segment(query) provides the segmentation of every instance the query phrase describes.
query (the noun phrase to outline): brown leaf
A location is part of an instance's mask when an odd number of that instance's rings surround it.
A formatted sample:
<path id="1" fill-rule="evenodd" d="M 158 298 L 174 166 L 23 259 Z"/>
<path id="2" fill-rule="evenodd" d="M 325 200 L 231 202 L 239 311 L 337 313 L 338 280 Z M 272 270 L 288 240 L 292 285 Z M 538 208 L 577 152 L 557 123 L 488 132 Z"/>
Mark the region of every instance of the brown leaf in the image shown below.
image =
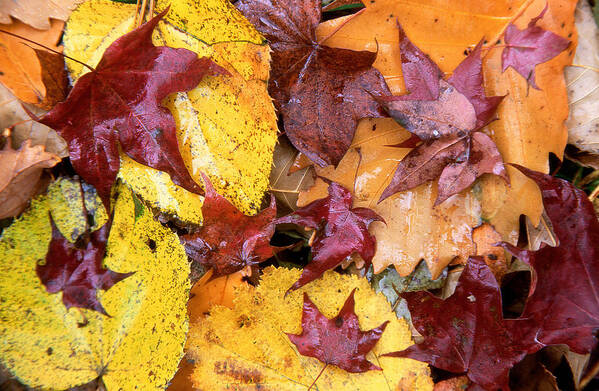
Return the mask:
<path id="1" fill-rule="evenodd" d="M 484 223 L 480 226 L 475 228 L 472 233 L 472 237 L 473 241 L 476 245 L 476 254 L 482 257 L 493 273 L 499 283 L 508 270 L 507 260 L 503 248 L 494 246 L 502 240 L 501 236 L 489 223 Z"/>
<path id="2" fill-rule="evenodd" d="M 11 22 L 11 16 L 39 30 L 46 30 L 50 28 L 52 22 L 50 18 L 66 21 L 71 11 L 75 8 L 76 4 L 80 3 L 84 0 L 11 0 L 2 2 L 0 8 L 0 23 L 7 24 Z"/>
<path id="3" fill-rule="evenodd" d="M 68 89 L 69 83 L 63 55 L 43 50 L 34 49 L 41 66 L 41 78 L 46 90 L 44 99 L 40 106 L 45 108 L 49 108 L 64 100 L 68 94 Z"/>
<path id="4" fill-rule="evenodd" d="M 36 193 L 39 188 L 41 176 L 44 168 L 50 168 L 60 162 L 60 158 L 53 154 L 46 152 L 43 146 L 31 146 L 31 140 L 26 140 L 19 150 L 13 150 L 10 146 L 10 140 L 7 143 L 4 150 L 0 151 L 0 219 L 15 216 L 25 209 L 31 197 Z"/>

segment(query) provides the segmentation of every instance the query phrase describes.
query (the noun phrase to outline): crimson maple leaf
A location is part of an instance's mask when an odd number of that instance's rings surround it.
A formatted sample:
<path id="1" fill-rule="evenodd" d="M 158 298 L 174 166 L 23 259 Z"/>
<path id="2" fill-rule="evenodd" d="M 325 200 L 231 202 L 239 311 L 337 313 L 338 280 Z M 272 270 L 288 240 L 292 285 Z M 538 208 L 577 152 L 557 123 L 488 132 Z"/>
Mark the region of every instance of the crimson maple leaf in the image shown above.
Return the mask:
<path id="1" fill-rule="evenodd" d="M 191 90 L 207 75 L 217 75 L 228 73 L 207 58 L 199 58 L 192 51 L 162 46 L 153 46 L 151 37 L 153 30 L 168 9 L 145 24 L 114 41 L 105 52 L 97 67 L 79 79 L 65 101 L 57 105 L 39 121 L 56 130 L 68 142 L 71 161 L 78 174 L 96 188 L 107 209 L 110 203 L 110 192 L 120 167 L 119 148 L 137 162 L 168 173 L 175 183 L 191 191 L 197 192 L 201 189 L 192 179 L 179 152 L 174 120 L 169 110 L 161 105 L 161 101 L 168 95 L 174 92 Z"/>
<path id="2" fill-rule="evenodd" d="M 365 262 L 367 269 L 375 253 L 376 238 L 368 232 L 368 226 L 374 221 L 384 221 L 384 219 L 369 208 L 352 208 L 353 197 L 348 189 L 333 181 L 328 188 L 328 197 L 316 200 L 287 216 L 277 219 L 276 224 L 287 223 L 292 223 L 312 228 L 316 230 L 315 236 L 312 247 L 312 260 L 304 269 L 299 279 L 290 289 L 295 290 L 321 276 L 325 271 L 336 267 L 345 259 L 354 253 L 358 253 Z"/>
<path id="3" fill-rule="evenodd" d="M 381 368 L 373 364 L 366 359 L 366 355 L 372 350 L 382 335 L 388 322 L 388 320 L 376 328 L 368 331 L 361 331 L 358 318 L 354 311 L 355 301 L 354 296 L 355 290 L 354 288 L 337 316 L 333 319 L 329 319 L 321 313 L 313 302 L 309 298 L 305 292 L 302 316 L 302 333 L 298 335 L 287 333 L 288 337 L 296 346 L 299 352 L 303 355 L 316 358 L 328 365 L 332 364 L 351 373 L 359 373 L 371 370 L 381 370 Z"/>
<path id="4" fill-rule="evenodd" d="M 459 65 L 447 81 L 441 79 L 440 70 L 428 56 L 410 42 L 404 31 L 398 23 L 403 73 L 407 75 L 405 81 L 409 94 L 401 96 L 390 96 L 379 98 L 391 116 L 407 130 L 411 132 L 424 142 L 413 149 L 399 162 L 391 182 L 381 195 L 379 202 L 396 193 L 407 190 L 439 177 L 436 205 L 467 188 L 479 177 L 487 172 L 500 176 L 509 183 L 509 179 L 500 154 L 493 140 L 487 135 L 479 130 L 493 120 L 497 106 L 504 97 L 499 96 L 487 97 L 484 92 L 481 55 L 482 40 Z M 413 138 L 397 146 L 406 147 L 414 143 Z"/>
<path id="5" fill-rule="evenodd" d="M 85 243 L 79 246 L 68 241 L 60 232 L 50 216 L 52 228 L 52 236 L 44 264 L 37 264 L 36 271 L 38 276 L 48 293 L 57 293 L 62 291 L 62 300 L 66 308 L 76 307 L 90 309 L 108 315 L 97 297 L 97 289 L 107 290 L 117 283 L 134 273 L 120 273 L 109 270 L 101 266 L 105 254 L 107 241 L 111 223 L 110 221 L 84 239 Z"/>
<path id="6" fill-rule="evenodd" d="M 590 352 L 597 342 L 594 332 L 599 329 L 599 267 L 599 224 L 594 208 L 585 193 L 564 180 L 537 172 L 515 165 L 522 172 L 537 183 L 541 190 L 545 210 L 552 223 L 555 235 L 559 243 L 557 247 L 545 246 L 536 251 L 523 250 L 506 243 L 501 244 L 515 256 L 532 267 L 531 286 L 528 299 L 521 317 L 530 319 L 541 329 L 533 334 L 535 339 L 542 345 L 556 344 L 566 344 L 574 351 L 582 354 Z"/>
<path id="7" fill-rule="evenodd" d="M 350 146 L 359 119 L 367 117 L 382 117 L 384 113 L 373 96 L 390 93 L 382 75 L 372 65 L 376 57 L 376 53 L 327 47 L 316 39 L 315 30 L 321 19 L 321 0 L 241 0 L 236 3 L 237 7 L 269 41 L 272 52 L 272 64 L 269 86 L 269 91 L 283 117 L 285 132 L 293 145 L 318 165 L 338 164 Z"/>
<path id="8" fill-rule="evenodd" d="M 185 247 L 187 255 L 193 260 L 202 264 L 213 268 L 215 276 L 234 273 L 248 266 L 257 264 L 273 256 L 273 248 L 270 244 L 270 239 L 274 233 L 275 226 L 276 208 L 275 198 L 271 195 L 270 206 L 255 216 L 247 216 L 242 213 L 224 197 L 216 192 L 208 178 L 203 175 L 205 187 L 205 198 L 202 208 L 203 222 L 202 226 L 198 232 L 181 236 L 181 240 Z"/>
<path id="9" fill-rule="evenodd" d="M 524 77 L 533 88 L 538 89 L 535 79 L 535 69 L 536 65 L 546 62 L 555 57 L 570 46 L 569 40 L 536 25 L 539 20 L 542 19 L 548 8 L 548 3 L 538 16 L 531 19 L 526 29 L 521 30 L 512 23 L 509 24 L 505 32 L 504 37 L 506 46 L 502 53 L 502 66 L 504 73 L 507 68 L 511 67 Z"/>
<path id="10" fill-rule="evenodd" d="M 438 368 L 455 373 L 466 374 L 471 381 L 489 390 L 509 390 L 509 369 L 526 355 L 540 349 L 526 341 L 520 341 L 520 319 L 503 319 L 500 288 L 492 272 L 481 257 L 471 257 L 463 271 L 455 291 L 452 296 L 444 300 L 424 291 L 403 293 L 401 297 L 407 300 L 414 325 L 424 338 L 424 342 L 413 345 L 402 351 L 384 354 L 388 356 L 410 358 L 426 362 Z"/>

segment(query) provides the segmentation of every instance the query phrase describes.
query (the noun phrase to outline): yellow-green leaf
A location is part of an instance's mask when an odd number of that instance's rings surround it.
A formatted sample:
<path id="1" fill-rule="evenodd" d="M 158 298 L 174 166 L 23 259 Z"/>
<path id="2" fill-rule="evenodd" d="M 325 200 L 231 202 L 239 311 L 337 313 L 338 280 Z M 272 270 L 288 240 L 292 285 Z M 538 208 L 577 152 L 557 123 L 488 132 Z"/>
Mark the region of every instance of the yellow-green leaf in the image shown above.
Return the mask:
<path id="1" fill-rule="evenodd" d="M 257 289 L 250 286 L 239 288 L 232 309 L 220 306 L 211 307 L 209 316 L 191 325 L 187 351 L 196 364 L 191 379 L 196 389 L 209 390 L 239 389 L 248 390 L 306 390 L 325 364 L 314 358 L 300 355 L 285 333 L 299 334 L 301 330 L 302 296 L 305 291 L 322 313 L 329 318 L 336 316 L 353 288 L 357 288 L 355 295 L 356 304 L 355 309 L 362 329 L 367 330 L 377 327 L 386 320 L 390 321 L 379 341 L 367 358 L 384 370 L 361 373 L 349 373 L 335 366 L 328 366 L 313 388 L 320 390 L 432 390 L 433 386 L 427 365 L 416 360 L 381 357 L 383 353 L 404 349 L 412 344 L 410 331 L 406 322 L 396 318 L 389 304 L 382 294 L 374 294 L 366 279 L 348 275 L 341 275 L 332 271 L 325 273 L 323 277 L 285 296 L 285 292 L 299 277 L 301 269 L 267 268 Z"/>
<path id="2" fill-rule="evenodd" d="M 0 320 L 0 362 L 24 383 L 34 387 L 64 389 L 87 383 L 100 377 L 108 390 L 148 390 L 164 388 L 175 372 L 182 354 L 187 327 L 186 305 L 189 287 L 188 277 L 189 267 L 185 253 L 176 235 L 153 219 L 152 215 L 144 206 L 143 213 L 136 215 L 132 192 L 124 186 L 120 186 L 115 215 L 108 242 L 104 266 L 114 271 L 135 273 L 106 291 L 98 291 L 99 300 L 111 316 L 106 316 L 94 311 L 74 308 L 67 310 L 62 302 L 62 293 L 48 294 L 36 274 L 36 263 L 44 260 L 51 236 L 50 205 L 66 201 L 60 198 L 52 198 L 55 193 L 32 200 L 31 209 L 4 231 L 0 241 Z"/>
<path id="3" fill-rule="evenodd" d="M 165 104 L 171 111 L 176 121 L 180 151 L 193 178 L 202 185 L 200 172 L 207 173 L 216 189 L 227 197 L 244 213 L 254 213 L 258 211 L 267 186 L 277 134 L 276 116 L 267 90 L 270 56 L 268 47 L 258 32 L 227 0 L 157 0 L 156 12 L 160 12 L 170 3 L 170 11 L 158 26 L 154 36 L 154 44 L 190 49 L 200 56 L 208 56 L 231 73 L 230 77 L 207 77 L 191 92 L 174 94 L 165 100 Z M 117 38 L 132 28 L 136 5 L 102 0 L 91 0 L 78 7 L 72 14 L 67 24 L 64 37 L 65 53 L 93 66 L 97 64 L 104 50 Z M 167 175 L 159 176 L 156 171 L 134 162 L 123 155 L 120 177 L 153 206 L 186 222 L 201 223 L 201 198 L 175 186 Z M 72 76 L 76 78 L 85 71 L 80 64 L 67 61 Z"/>

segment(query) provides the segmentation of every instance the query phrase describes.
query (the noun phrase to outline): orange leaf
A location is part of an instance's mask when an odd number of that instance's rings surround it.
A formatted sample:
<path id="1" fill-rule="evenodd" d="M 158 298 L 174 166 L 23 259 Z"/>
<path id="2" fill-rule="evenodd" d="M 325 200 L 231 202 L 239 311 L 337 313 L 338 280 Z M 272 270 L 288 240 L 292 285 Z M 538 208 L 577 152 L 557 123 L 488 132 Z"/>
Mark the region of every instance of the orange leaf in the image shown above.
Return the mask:
<path id="1" fill-rule="evenodd" d="M 39 48 L 35 45 L 0 32 L 0 81 L 7 87 L 23 102 L 35 104 L 48 110 L 57 100 L 46 101 L 46 88 L 42 79 L 42 70 L 37 56 L 32 47 Z M 19 35 L 59 51 L 63 50 L 56 45 L 60 39 L 65 22 L 52 19 L 48 30 L 38 30 L 19 21 L 15 21 L 11 24 L 5 25 L 0 25 L 0 29 Z M 58 60 L 64 64 L 63 59 Z"/>

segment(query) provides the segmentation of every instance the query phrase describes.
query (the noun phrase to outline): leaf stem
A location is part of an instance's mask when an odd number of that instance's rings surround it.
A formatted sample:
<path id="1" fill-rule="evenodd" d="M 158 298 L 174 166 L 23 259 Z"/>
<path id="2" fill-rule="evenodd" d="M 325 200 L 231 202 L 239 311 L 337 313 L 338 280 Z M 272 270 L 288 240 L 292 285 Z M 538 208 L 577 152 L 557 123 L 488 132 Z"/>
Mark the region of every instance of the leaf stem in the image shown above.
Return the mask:
<path id="1" fill-rule="evenodd" d="M 316 382 L 320 377 L 323 373 L 326 368 L 327 368 L 328 364 L 329 363 L 325 363 L 325 365 L 317 376 L 312 383 L 308 388 L 307 391 L 310 391 Z"/>
<path id="2" fill-rule="evenodd" d="M 62 56 L 68 59 L 78 63 L 86 67 L 91 71 L 95 71 L 95 69 L 87 64 L 74 58 L 57 51 L 49 47 L 34 41 L 27 38 L 11 32 L 1 29 L 0 28 L 0 32 L 23 40 L 28 42 L 39 46 L 49 51 Z"/>
<path id="3" fill-rule="evenodd" d="M 144 17 L 146 8 L 147 6 L 147 0 L 143 0 L 139 14 L 139 19 L 137 19 L 137 14 L 136 17 L 136 21 L 135 28 L 136 28 L 140 27 L 143 22 Z"/>

